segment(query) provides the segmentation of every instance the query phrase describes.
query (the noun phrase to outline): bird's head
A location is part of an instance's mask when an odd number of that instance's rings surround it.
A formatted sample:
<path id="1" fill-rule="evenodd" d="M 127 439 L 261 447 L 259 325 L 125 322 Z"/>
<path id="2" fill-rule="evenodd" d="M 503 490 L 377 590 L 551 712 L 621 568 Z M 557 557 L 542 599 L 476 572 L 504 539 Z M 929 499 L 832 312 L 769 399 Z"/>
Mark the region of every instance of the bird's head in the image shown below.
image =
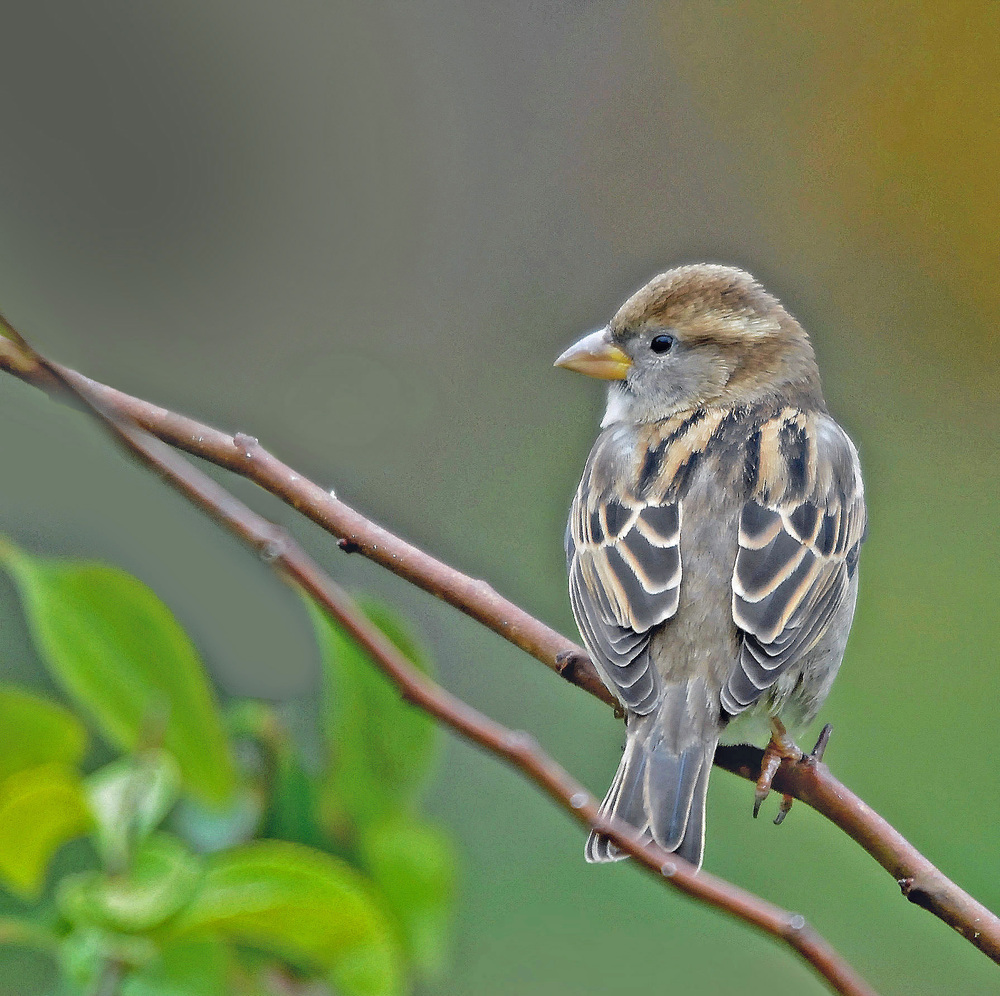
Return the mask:
<path id="1" fill-rule="evenodd" d="M 581 339 L 558 358 L 555 365 L 611 381 L 608 408 L 603 423 L 656 421 L 686 410 L 705 406 L 749 404 L 777 397 L 804 408 L 824 408 L 816 360 L 807 335 L 795 319 L 750 274 L 736 268 L 699 263 L 663 272 L 630 297 L 606 326 Z"/>

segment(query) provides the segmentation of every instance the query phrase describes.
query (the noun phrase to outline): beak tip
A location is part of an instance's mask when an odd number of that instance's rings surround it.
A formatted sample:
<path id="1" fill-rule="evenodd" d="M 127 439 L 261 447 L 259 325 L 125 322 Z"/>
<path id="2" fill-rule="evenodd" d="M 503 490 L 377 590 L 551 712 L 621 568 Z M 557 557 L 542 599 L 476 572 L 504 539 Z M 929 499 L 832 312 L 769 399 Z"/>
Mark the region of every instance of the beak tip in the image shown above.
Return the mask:
<path id="1" fill-rule="evenodd" d="M 600 379 L 613 380 L 625 379 L 632 360 L 611 341 L 609 330 L 605 327 L 586 336 L 559 355 L 552 366 L 567 369 Z"/>

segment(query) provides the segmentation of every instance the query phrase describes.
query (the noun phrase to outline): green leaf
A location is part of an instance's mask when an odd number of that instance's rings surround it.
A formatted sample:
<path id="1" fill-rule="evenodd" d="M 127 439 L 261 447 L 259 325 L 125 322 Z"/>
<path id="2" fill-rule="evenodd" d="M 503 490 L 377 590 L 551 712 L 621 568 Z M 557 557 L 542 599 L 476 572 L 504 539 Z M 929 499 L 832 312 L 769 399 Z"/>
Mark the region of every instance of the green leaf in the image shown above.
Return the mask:
<path id="1" fill-rule="evenodd" d="M 130 974 L 120 987 L 120 996 L 228 996 L 230 991 L 227 982 L 229 955 L 223 944 L 210 941 L 189 942 L 166 945 L 151 963 Z"/>
<path id="2" fill-rule="evenodd" d="M 406 819 L 396 819 L 367 830 L 360 841 L 361 863 L 380 888 L 389 908 L 397 919 L 404 941 L 404 949 L 413 965 L 426 977 L 439 977 L 446 966 L 450 935 L 450 924 L 454 896 L 456 859 L 451 840 L 443 832 L 429 825 Z"/>
<path id="3" fill-rule="evenodd" d="M 177 759 L 185 786 L 208 801 L 221 802 L 228 798 L 234 787 L 234 769 L 213 695 L 194 647 L 169 610 L 148 587 L 119 569 L 96 563 L 30 557 L 5 542 L 0 545 L 0 558 L 11 572 L 20 591 L 36 645 L 53 675 L 76 701 L 91 714 L 107 737 L 126 752 L 153 742 L 163 746 Z"/>
<path id="4" fill-rule="evenodd" d="M 144 839 L 156 828 L 178 798 L 179 774 L 172 756 L 163 751 L 151 750 L 110 763 L 87 778 L 88 798 L 97 823 L 97 844 L 106 868 L 119 870 L 127 866 L 133 846 Z"/>
<path id="5" fill-rule="evenodd" d="M 226 849 L 245 842 L 255 836 L 261 823 L 263 804 L 261 795 L 254 787 L 241 787 L 224 808 L 206 806 L 191 798 L 182 798 L 172 813 L 169 825 L 195 850 L 201 853 L 209 853 Z"/>
<path id="6" fill-rule="evenodd" d="M 262 836 L 281 839 L 314 847 L 323 847 L 326 843 L 318 818 L 318 787 L 305 768 L 298 752 L 290 742 L 279 746 L 274 762 L 273 785 L 265 814 Z"/>
<path id="7" fill-rule="evenodd" d="M 283 841 L 256 842 L 212 857 L 196 897 L 172 926 L 177 935 L 191 937 L 216 936 L 232 942 L 257 946 L 309 969 L 321 969 L 329 974 L 336 989 L 350 996 L 389 996 L 402 992 L 401 956 L 393 930 L 367 882 L 348 865 L 318 851 Z"/>
<path id="8" fill-rule="evenodd" d="M 59 996 L 80 996 L 108 992 L 113 977 L 120 971 L 128 972 L 141 969 L 155 960 L 158 947 L 146 937 L 115 934 L 97 927 L 86 926 L 69 933 L 59 944 L 58 959 L 63 973 L 63 986 L 58 990 Z"/>
<path id="9" fill-rule="evenodd" d="M 10 774 L 0 786 L 0 878 L 11 889 L 26 898 L 36 898 L 41 889 L 50 860 L 60 846 L 85 832 L 90 827 L 91 817 L 79 775 L 62 764 L 47 764 Z"/>
<path id="10" fill-rule="evenodd" d="M 0 945 L 5 945 L 29 948 L 48 954 L 54 954 L 57 950 L 59 942 L 58 938 L 45 926 L 32 920 L 10 916 L 0 916 Z"/>
<path id="11" fill-rule="evenodd" d="M 4 748 L 0 752 L 0 783 L 14 772 L 49 763 L 60 763 L 68 767 L 75 767 L 82 758 L 86 748 L 86 732 L 82 723 L 64 707 L 45 699 L 15 688 L 0 686 L 0 734 Z"/>
<path id="12" fill-rule="evenodd" d="M 330 753 L 330 773 L 327 785 L 334 806 L 339 807 L 350 820 L 359 824 L 378 822 L 412 805 L 429 771 L 436 735 L 435 725 L 427 715 L 405 702 L 390 681 L 381 674 L 365 652 L 314 604 L 308 604 L 321 651 L 324 669 L 324 726 Z M 365 613 L 418 669 L 427 673 L 429 664 L 387 609 L 366 603 Z"/>
<path id="13" fill-rule="evenodd" d="M 61 996 L 65 993 L 91 993 L 98 991 L 105 969 L 109 952 L 105 934 L 95 929 L 89 929 L 82 931 L 74 931 L 64 939 L 59 948 L 59 959 L 64 977 L 64 986 L 59 992 Z"/>
<path id="14" fill-rule="evenodd" d="M 264 800 L 263 819 L 259 836 L 290 841 L 324 849 L 328 843 L 319 819 L 320 804 L 318 786 L 306 767 L 301 750 L 289 728 L 289 717 L 281 714 L 273 705 L 253 700 L 238 700 L 227 704 L 225 711 L 225 722 L 231 737 L 235 738 L 244 776 L 249 776 Z"/>
<path id="15" fill-rule="evenodd" d="M 96 871 L 79 873 L 68 877 L 60 883 L 57 899 L 60 910 L 67 920 L 76 924 L 96 926 L 129 933 L 139 933 L 148 931 L 164 923 L 192 898 L 200 880 L 201 870 L 199 861 L 174 837 L 161 833 L 151 837 L 138 848 L 128 873 L 110 875 Z"/>

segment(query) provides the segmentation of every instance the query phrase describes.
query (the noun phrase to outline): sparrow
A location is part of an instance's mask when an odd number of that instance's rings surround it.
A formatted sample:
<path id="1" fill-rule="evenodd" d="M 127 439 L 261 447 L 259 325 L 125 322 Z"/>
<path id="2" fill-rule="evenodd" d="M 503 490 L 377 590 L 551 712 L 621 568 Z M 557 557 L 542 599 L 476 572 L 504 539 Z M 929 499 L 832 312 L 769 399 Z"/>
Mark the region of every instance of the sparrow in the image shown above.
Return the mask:
<path id="1" fill-rule="evenodd" d="M 782 757 L 802 757 L 792 738 L 816 716 L 840 667 L 856 604 L 859 553 L 868 525 L 857 447 L 827 411 L 813 349 L 804 328 L 748 273 L 725 265 L 685 265 L 658 275 L 625 302 L 606 327 L 587 335 L 560 355 L 554 365 L 610 381 L 603 421 L 573 500 L 565 539 L 571 607 L 592 662 L 626 714 L 626 740 L 622 759 L 600 812 L 624 821 L 665 849 L 700 867 L 704 849 L 706 792 L 717 743 L 749 743 L 770 733 L 754 814 Z M 625 856 L 610 840 L 594 831 L 586 843 L 586 860 L 605 863 Z"/>

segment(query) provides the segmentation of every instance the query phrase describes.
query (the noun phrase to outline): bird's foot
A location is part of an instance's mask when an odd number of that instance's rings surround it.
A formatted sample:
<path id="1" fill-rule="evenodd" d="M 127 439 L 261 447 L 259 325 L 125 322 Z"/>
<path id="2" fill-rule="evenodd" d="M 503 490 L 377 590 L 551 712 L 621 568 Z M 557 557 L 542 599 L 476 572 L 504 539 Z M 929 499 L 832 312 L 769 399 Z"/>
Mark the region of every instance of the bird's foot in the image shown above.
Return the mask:
<path id="1" fill-rule="evenodd" d="M 783 724 L 776 718 L 771 718 L 772 734 L 763 756 L 760 774 L 756 784 L 753 816 L 757 819 L 762 803 L 770 793 L 772 781 L 782 762 L 788 760 L 798 763 L 815 763 L 821 761 L 832 732 L 832 727 L 829 723 L 824 727 L 812 751 L 808 754 L 803 753 L 788 734 Z M 781 803 L 774 821 L 775 825 L 780 825 L 784 820 L 794 801 L 792 796 L 783 794 Z"/>

